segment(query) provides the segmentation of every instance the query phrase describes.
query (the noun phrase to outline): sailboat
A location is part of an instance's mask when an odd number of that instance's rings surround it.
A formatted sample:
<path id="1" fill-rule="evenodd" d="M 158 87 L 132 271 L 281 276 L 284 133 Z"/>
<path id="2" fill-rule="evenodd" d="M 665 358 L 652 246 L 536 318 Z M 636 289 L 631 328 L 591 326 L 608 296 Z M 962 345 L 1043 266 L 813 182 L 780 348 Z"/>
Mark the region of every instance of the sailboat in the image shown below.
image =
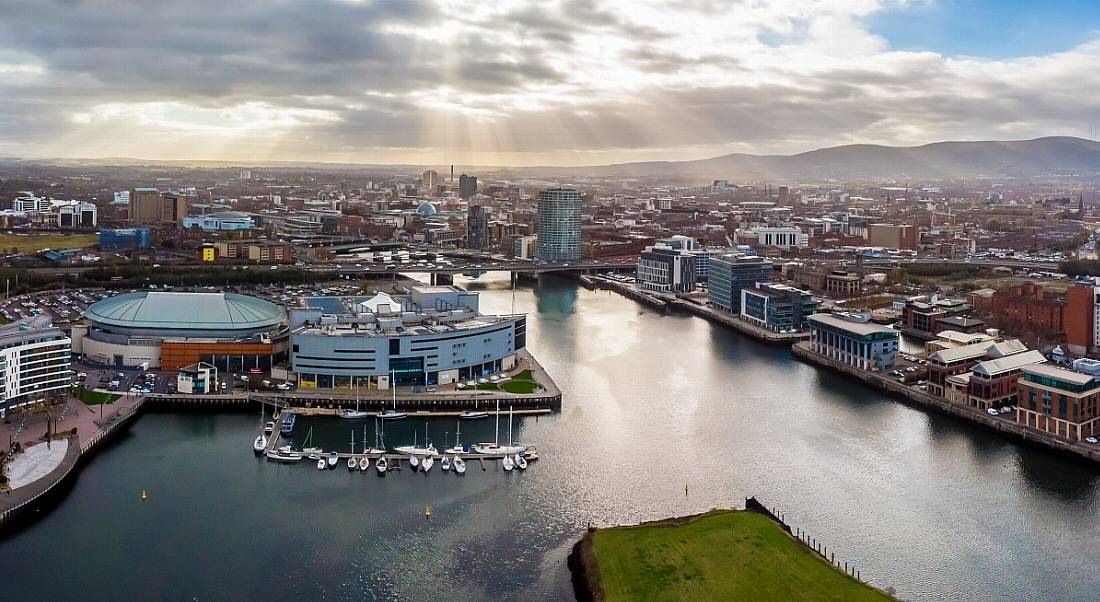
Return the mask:
<path id="1" fill-rule="evenodd" d="M 450 457 L 445 455 L 441 461 L 441 470 L 446 472 L 450 470 L 451 466 L 451 462 Z"/>
<path id="2" fill-rule="evenodd" d="M 254 442 L 254 452 L 257 454 L 262 454 L 266 447 L 268 442 L 267 437 L 263 434 L 259 434 L 256 438 Z"/>
<path id="3" fill-rule="evenodd" d="M 386 451 L 383 444 L 380 443 L 380 434 L 376 426 L 376 444 L 380 445 L 380 447 L 376 447 L 364 448 L 364 454 L 382 454 Z M 364 425 L 364 447 L 366 444 L 367 437 L 366 432 L 366 425 Z"/>
<path id="4" fill-rule="evenodd" d="M 358 464 L 354 454 L 354 429 L 351 432 L 351 447 L 350 454 L 349 458 L 347 462 L 347 466 L 349 470 L 355 470 Z"/>
<path id="5" fill-rule="evenodd" d="M 370 460 L 365 453 L 359 460 L 358 465 L 360 471 L 364 471 L 368 470 L 370 465 Z"/>
<path id="6" fill-rule="evenodd" d="M 416 433 L 414 432 L 414 445 L 399 446 L 395 448 L 396 452 L 414 457 L 419 456 L 433 456 L 438 455 L 438 452 L 432 443 L 427 443 L 427 422 L 425 422 L 425 442 L 428 444 L 424 447 L 419 447 L 416 443 Z"/>
<path id="7" fill-rule="evenodd" d="M 434 464 L 434 456 L 430 455 L 425 455 L 421 461 L 421 468 L 424 472 L 428 472 Z"/>
<path id="8" fill-rule="evenodd" d="M 303 453 L 308 454 L 309 459 L 316 460 L 320 458 L 320 454 L 323 450 L 320 448 L 311 446 L 313 428 L 312 427 L 307 431 L 307 435 L 302 449 Z"/>
<path id="9" fill-rule="evenodd" d="M 355 410 L 346 409 L 342 409 L 338 412 L 338 416 L 343 419 L 361 419 L 367 417 L 370 413 L 360 410 L 359 390 L 358 386 L 358 382 L 357 378 L 355 382 L 356 400 L 356 405 Z"/>
<path id="10" fill-rule="evenodd" d="M 393 408 L 390 410 L 384 410 L 378 413 L 378 417 L 385 420 L 403 419 L 407 417 L 407 413 L 397 411 L 396 406 L 396 393 L 395 372 L 391 370 L 391 376 L 389 385 L 393 393 Z"/>
<path id="11" fill-rule="evenodd" d="M 376 464 L 376 469 L 379 474 L 385 474 L 388 470 L 388 459 L 383 455 L 377 459 Z"/>
<path id="12" fill-rule="evenodd" d="M 410 466 L 413 471 L 417 470 L 419 466 L 419 458 L 414 455 L 410 457 L 409 463 L 410 461 Z"/>
<path id="13" fill-rule="evenodd" d="M 514 466 L 514 461 L 511 455 L 505 455 L 503 458 L 503 467 L 505 471 L 509 471 L 513 470 Z"/>
<path id="14" fill-rule="evenodd" d="M 464 460 L 461 458 L 456 456 L 453 462 L 454 470 L 457 474 L 461 475 L 465 474 L 466 468 Z"/>
<path id="15" fill-rule="evenodd" d="M 522 454 L 518 453 L 514 455 L 515 466 L 524 471 L 528 466 L 527 461 Z"/>
<path id="16" fill-rule="evenodd" d="M 467 410 L 460 412 L 459 417 L 464 420 L 477 419 L 487 418 L 489 414 L 487 411 L 475 410 Z"/>
<path id="17" fill-rule="evenodd" d="M 460 440 L 461 430 L 461 422 L 459 422 L 457 426 L 455 446 L 443 450 L 445 454 L 450 454 L 455 455 L 469 452 L 468 446 L 463 445 Z"/>
<path id="18" fill-rule="evenodd" d="M 511 440 L 512 436 L 512 407 L 509 408 L 509 443 L 506 445 L 499 445 L 499 399 L 497 403 L 496 420 L 495 439 L 493 443 L 479 443 L 474 446 L 474 452 L 481 454 L 502 454 L 506 455 L 521 454 L 526 451 L 526 446 L 514 444 Z"/>
<path id="19" fill-rule="evenodd" d="M 335 467 L 338 462 L 338 453 L 335 451 L 331 451 L 328 455 L 327 462 L 329 467 Z"/>

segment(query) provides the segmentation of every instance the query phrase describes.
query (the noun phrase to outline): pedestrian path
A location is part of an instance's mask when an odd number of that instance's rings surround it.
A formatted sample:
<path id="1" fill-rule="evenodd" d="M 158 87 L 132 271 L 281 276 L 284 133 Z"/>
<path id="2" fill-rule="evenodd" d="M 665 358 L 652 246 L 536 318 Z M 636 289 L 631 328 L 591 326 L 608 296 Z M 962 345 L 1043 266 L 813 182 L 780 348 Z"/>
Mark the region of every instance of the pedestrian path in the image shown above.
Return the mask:
<path id="1" fill-rule="evenodd" d="M 9 462 L 6 470 L 10 486 L 14 490 L 31 483 L 45 476 L 62 463 L 68 447 L 68 440 L 53 440 L 48 447 L 44 442 L 26 448 Z"/>

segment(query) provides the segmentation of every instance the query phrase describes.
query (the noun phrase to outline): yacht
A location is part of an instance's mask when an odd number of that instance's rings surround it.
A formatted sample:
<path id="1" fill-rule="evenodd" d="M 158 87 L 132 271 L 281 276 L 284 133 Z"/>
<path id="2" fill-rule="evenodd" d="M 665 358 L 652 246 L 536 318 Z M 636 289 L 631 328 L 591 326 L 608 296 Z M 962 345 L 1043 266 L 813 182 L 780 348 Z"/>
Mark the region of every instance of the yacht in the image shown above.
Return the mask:
<path id="1" fill-rule="evenodd" d="M 257 436 L 254 442 L 254 451 L 257 455 L 263 453 L 267 445 L 268 441 L 267 437 L 262 434 Z"/>
<path id="2" fill-rule="evenodd" d="M 462 411 L 459 415 L 460 418 L 466 420 L 487 418 L 489 414 L 487 411 L 468 410 Z"/>
<path id="3" fill-rule="evenodd" d="M 369 412 L 365 411 L 348 409 L 342 409 L 338 412 L 338 416 L 343 419 L 360 419 L 365 418 L 369 416 Z"/>
<path id="4" fill-rule="evenodd" d="M 453 463 L 455 472 L 460 475 L 465 474 L 466 468 L 465 463 L 463 459 L 459 457 L 455 457 Z"/>
<path id="5" fill-rule="evenodd" d="M 407 417 L 407 413 L 396 410 L 396 394 L 395 375 L 392 370 L 389 385 L 393 395 L 392 404 L 393 402 L 393 408 L 379 412 L 378 417 L 384 420 L 390 420 L 403 419 Z"/>
<path id="6" fill-rule="evenodd" d="M 282 434 L 287 435 L 292 434 L 296 420 L 296 415 L 292 412 L 286 412 L 282 419 L 282 424 L 280 430 Z"/>
<path id="7" fill-rule="evenodd" d="M 446 472 L 450 470 L 451 466 L 451 461 L 449 456 L 444 456 L 441 461 L 441 470 Z"/>
<path id="8" fill-rule="evenodd" d="M 318 458 L 317 463 L 317 469 L 320 470 L 325 470 L 327 466 L 327 462 L 322 458 Z"/>
<path id="9" fill-rule="evenodd" d="M 277 462 L 288 463 L 299 462 L 302 458 L 302 454 L 299 452 L 291 450 L 288 445 L 276 450 L 268 450 L 266 453 L 266 457 L 271 460 Z"/>
<path id="10" fill-rule="evenodd" d="M 384 456 L 380 456 L 376 462 L 376 469 L 379 474 L 385 474 L 388 470 L 388 459 Z"/>
<path id="11" fill-rule="evenodd" d="M 511 455 L 505 455 L 503 458 L 503 467 L 505 471 L 509 471 L 513 470 L 515 464 L 513 459 Z"/>
<path id="12" fill-rule="evenodd" d="M 360 459 L 358 464 L 360 471 L 367 471 L 370 465 L 370 461 L 368 457 L 364 454 Z"/>
<path id="13" fill-rule="evenodd" d="M 420 462 L 418 457 L 414 455 L 410 457 L 409 461 L 411 469 L 415 472 L 419 467 Z"/>
<path id="14" fill-rule="evenodd" d="M 327 463 L 329 467 L 335 467 L 338 462 L 338 454 L 336 451 L 332 451 L 328 454 Z"/>
<path id="15" fill-rule="evenodd" d="M 515 464 L 519 469 L 524 470 L 526 469 L 528 465 L 527 461 L 522 454 L 517 453 L 514 457 Z"/>
<path id="16" fill-rule="evenodd" d="M 275 427 L 275 423 L 271 421 L 268 421 L 264 426 L 264 434 L 270 434 L 273 432 Z"/>
<path id="17" fill-rule="evenodd" d="M 499 444 L 499 400 L 498 402 L 497 417 L 496 424 L 495 439 L 493 443 L 479 443 L 474 446 L 474 452 L 481 454 L 491 454 L 489 455 L 502 454 L 508 456 L 518 454 L 522 454 L 526 451 L 527 446 L 521 444 L 517 444 L 512 441 L 512 410 L 510 406 L 509 411 L 508 440 L 510 443 L 503 445 Z"/>
<path id="18" fill-rule="evenodd" d="M 421 468 L 424 472 L 428 472 L 434 464 L 434 457 L 431 455 L 425 455 L 421 460 Z"/>

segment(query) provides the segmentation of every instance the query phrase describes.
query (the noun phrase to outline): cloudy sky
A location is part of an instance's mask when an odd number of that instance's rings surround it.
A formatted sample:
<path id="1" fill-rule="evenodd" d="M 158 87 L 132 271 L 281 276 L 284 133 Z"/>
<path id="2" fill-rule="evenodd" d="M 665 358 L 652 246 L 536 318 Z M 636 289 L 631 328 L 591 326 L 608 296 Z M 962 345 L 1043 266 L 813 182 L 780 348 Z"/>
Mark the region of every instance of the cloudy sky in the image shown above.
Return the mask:
<path id="1" fill-rule="evenodd" d="M 1100 137 L 1100 3 L 1093 0 L 554 0 L 182 0 L 0 0 L 0 155 L 27 157 L 128 157 L 156 159 L 282 160 L 477 165 L 592 164 L 640 160 L 701 158 L 733 152 L 788 153 L 853 142 L 916 144 L 947 139 L 1017 139 L 1054 134 Z"/>

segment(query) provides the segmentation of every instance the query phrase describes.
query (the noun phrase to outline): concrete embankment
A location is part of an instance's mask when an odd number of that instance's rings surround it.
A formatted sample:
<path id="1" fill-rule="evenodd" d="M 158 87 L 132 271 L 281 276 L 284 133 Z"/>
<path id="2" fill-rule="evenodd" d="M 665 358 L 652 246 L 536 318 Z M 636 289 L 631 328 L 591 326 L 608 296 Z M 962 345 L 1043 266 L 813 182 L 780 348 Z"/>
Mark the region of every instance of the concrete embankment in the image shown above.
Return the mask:
<path id="1" fill-rule="evenodd" d="M 994 416 L 978 409 L 959 405 L 912 386 L 901 383 L 880 372 L 871 372 L 854 367 L 814 352 L 806 341 L 792 346 L 792 355 L 799 360 L 855 378 L 869 386 L 888 393 L 910 404 L 938 411 L 1000 433 L 1009 438 L 1095 463 L 1100 463 L 1100 450 L 1097 446 L 1074 442 L 1025 426 L 1006 416 Z"/>

